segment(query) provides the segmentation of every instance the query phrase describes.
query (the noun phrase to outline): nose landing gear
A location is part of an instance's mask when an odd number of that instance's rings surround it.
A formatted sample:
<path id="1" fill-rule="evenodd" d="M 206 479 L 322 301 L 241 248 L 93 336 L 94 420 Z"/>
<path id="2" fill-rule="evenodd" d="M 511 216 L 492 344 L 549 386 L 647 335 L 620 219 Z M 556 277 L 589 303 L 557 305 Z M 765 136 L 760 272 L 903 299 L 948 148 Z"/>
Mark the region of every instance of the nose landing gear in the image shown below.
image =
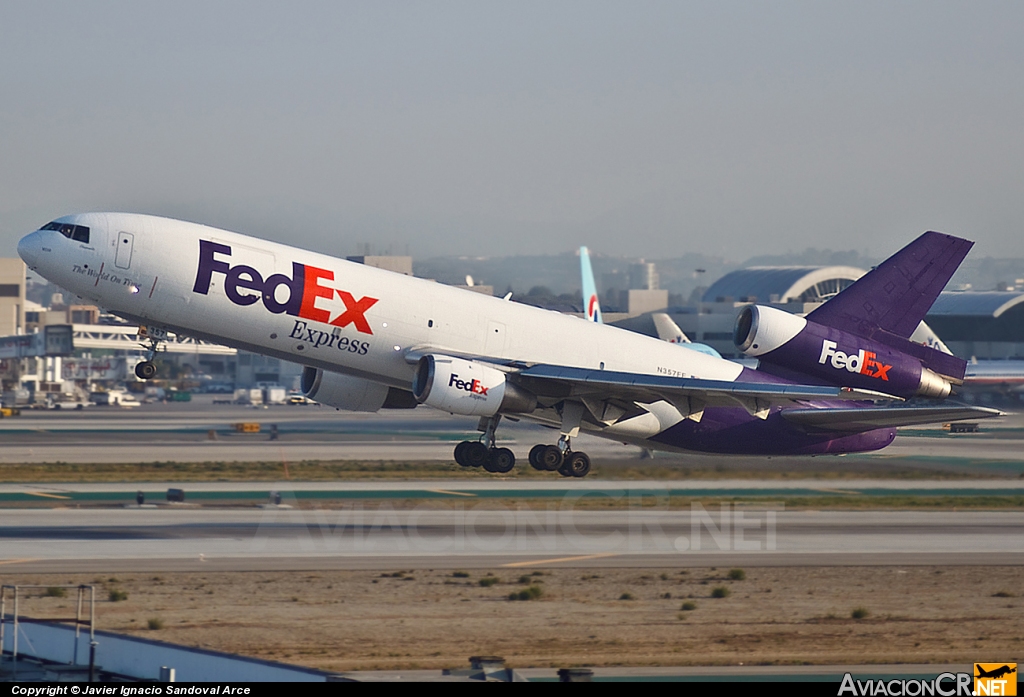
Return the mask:
<path id="1" fill-rule="evenodd" d="M 157 367 L 153 361 L 155 355 L 159 348 L 160 342 L 168 338 L 167 332 L 155 327 L 148 327 L 142 326 L 139 330 L 139 336 L 149 340 L 149 345 L 146 350 L 146 359 L 138 363 L 135 367 L 135 374 L 141 380 L 149 380 L 155 377 L 157 373 Z"/>

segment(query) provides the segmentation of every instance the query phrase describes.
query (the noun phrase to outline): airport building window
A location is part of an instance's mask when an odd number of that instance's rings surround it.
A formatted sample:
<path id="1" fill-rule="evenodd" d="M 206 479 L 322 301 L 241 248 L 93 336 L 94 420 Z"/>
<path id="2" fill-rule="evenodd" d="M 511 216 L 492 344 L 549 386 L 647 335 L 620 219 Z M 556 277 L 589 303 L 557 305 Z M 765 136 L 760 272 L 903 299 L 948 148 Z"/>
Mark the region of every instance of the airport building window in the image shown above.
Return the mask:
<path id="1" fill-rule="evenodd" d="M 51 222 L 41 228 L 41 230 L 57 231 L 66 237 L 72 240 L 88 244 L 90 239 L 90 228 L 84 226 L 55 222 Z"/>
<path id="2" fill-rule="evenodd" d="M 19 284 L 0 284 L 0 297 L 20 297 L 20 288 Z"/>

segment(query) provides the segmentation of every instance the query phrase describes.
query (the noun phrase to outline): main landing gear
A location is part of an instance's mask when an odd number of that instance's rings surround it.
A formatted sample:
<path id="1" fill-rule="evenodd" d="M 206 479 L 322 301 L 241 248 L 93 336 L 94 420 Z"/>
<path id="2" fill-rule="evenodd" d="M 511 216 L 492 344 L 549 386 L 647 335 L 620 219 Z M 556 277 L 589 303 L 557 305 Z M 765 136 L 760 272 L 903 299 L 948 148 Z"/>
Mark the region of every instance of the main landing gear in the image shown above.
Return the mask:
<path id="1" fill-rule="evenodd" d="M 571 451 L 570 438 L 578 435 L 583 405 L 568 403 L 563 407 L 563 419 L 562 432 L 557 445 L 538 444 L 529 451 L 529 462 L 534 469 L 542 471 L 558 471 L 562 476 L 583 478 L 591 471 L 591 460 L 585 453 Z M 494 473 L 506 473 L 512 470 L 515 464 L 515 457 L 510 449 L 495 447 L 495 430 L 501 415 L 481 419 L 478 428 L 485 433 L 479 441 L 462 441 L 455 447 L 454 456 L 457 463 L 464 467 L 483 467 L 486 471 Z"/>
<path id="2" fill-rule="evenodd" d="M 538 444 L 531 449 L 529 456 L 529 462 L 533 468 L 542 471 L 558 471 L 562 476 L 583 478 L 590 472 L 591 466 L 590 458 L 583 452 L 574 452 L 569 447 L 569 439 L 564 437 L 559 440 L 559 445 L 550 445 Z"/>
<path id="3" fill-rule="evenodd" d="M 485 433 L 480 441 L 462 441 L 456 447 L 454 453 L 455 460 L 461 467 L 482 467 L 487 471 L 493 473 L 506 473 L 512 470 L 515 464 L 515 455 L 509 448 L 495 448 L 495 431 L 501 415 L 481 420 L 481 424 Z"/>

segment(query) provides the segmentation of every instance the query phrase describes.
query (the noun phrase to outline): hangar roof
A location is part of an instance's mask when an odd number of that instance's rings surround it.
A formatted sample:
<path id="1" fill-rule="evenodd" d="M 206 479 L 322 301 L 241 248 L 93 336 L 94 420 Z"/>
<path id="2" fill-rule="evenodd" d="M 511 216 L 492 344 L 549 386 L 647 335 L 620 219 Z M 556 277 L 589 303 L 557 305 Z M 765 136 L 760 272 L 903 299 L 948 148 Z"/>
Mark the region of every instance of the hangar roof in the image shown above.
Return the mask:
<path id="1" fill-rule="evenodd" d="M 863 269 L 844 266 L 759 266 L 733 271 L 720 278 L 708 288 L 703 297 L 704 302 L 738 301 L 743 302 L 786 302 L 790 301 L 813 302 L 822 302 L 838 293 L 866 273 Z"/>
<path id="2" fill-rule="evenodd" d="M 929 315 L 988 317 L 997 318 L 1010 309 L 1024 302 L 1024 292 L 1016 292 L 994 291 L 986 292 L 958 291 L 941 293 L 929 312 Z"/>

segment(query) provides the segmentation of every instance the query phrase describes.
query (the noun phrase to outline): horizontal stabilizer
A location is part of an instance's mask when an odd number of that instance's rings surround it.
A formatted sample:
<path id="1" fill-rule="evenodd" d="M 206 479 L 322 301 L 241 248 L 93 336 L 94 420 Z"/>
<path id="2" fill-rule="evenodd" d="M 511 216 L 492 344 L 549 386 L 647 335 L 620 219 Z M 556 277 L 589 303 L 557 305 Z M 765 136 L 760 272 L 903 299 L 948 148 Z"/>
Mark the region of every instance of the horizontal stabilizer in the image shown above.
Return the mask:
<path id="1" fill-rule="evenodd" d="M 880 331 L 906 339 L 912 335 L 973 245 L 971 241 L 936 232 L 926 232 L 837 295 L 809 314 L 806 319 L 822 325 L 835 328 L 867 338 L 876 338 Z"/>
<path id="2" fill-rule="evenodd" d="M 905 426 L 988 418 L 1003 416 L 1003 412 L 990 408 L 956 405 L 931 407 L 884 407 L 805 409 L 786 409 L 780 412 L 782 417 L 794 424 L 810 430 L 850 432 L 861 432 L 877 428 Z"/>
<path id="3" fill-rule="evenodd" d="M 880 330 L 871 338 L 890 347 L 914 357 L 920 360 L 923 366 L 949 379 L 956 384 L 962 383 L 967 365 L 966 361 L 956 356 L 941 351 L 935 348 L 916 343 L 904 338 Z"/>

